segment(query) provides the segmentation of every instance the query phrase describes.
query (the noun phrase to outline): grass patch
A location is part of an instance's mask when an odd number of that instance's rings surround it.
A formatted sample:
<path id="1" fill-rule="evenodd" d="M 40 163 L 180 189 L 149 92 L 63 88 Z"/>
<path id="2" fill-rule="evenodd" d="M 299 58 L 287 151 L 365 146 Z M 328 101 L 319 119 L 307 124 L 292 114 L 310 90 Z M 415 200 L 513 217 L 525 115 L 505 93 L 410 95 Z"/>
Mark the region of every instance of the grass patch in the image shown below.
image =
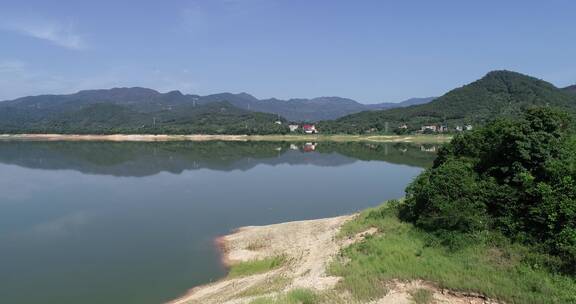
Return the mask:
<path id="1" fill-rule="evenodd" d="M 317 303 L 318 299 L 318 296 L 313 291 L 306 289 L 297 289 L 290 291 L 287 295 L 288 303 L 308 304 L 312 304 Z"/>
<path id="2" fill-rule="evenodd" d="M 275 276 L 270 278 L 264 282 L 255 285 L 250 287 L 238 294 L 239 297 L 250 297 L 262 295 L 267 294 L 274 292 L 278 292 L 282 290 L 289 285 L 290 281 L 287 277 L 279 275 L 280 276 Z"/>
<path id="3" fill-rule="evenodd" d="M 414 304 L 430 304 L 434 302 L 433 292 L 427 289 L 423 288 L 419 288 L 409 293 L 412 297 L 412 300 Z"/>
<path id="4" fill-rule="evenodd" d="M 355 219 L 346 223 L 341 229 L 338 236 L 339 238 L 352 237 L 371 228 L 376 228 L 380 231 L 386 231 L 387 233 L 394 232 L 401 232 L 395 230 L 407 230 L 407 226 L 398 225 L 397 212 L 398 205 L 403 201 L 392 200 L 386 203 L 383 206 L 375 208 L 370 208 L 365 210 Z"/>
<path id="5" fill-rule="evenodd" d="M 343 250 L 340 257 L 328 267 L 331 274 L 344 277 L 339 287 L 350 292 L 357 300 L 370 300 L 378 298 L 386 293 L 385 283 L 394 279 L 407 280 L 420 279 L 433 282 L 441 287 L 460 291 L 481 293 L 491 298 L 511 303 L 539 304 L 544 303 L 576 303 L 576 280 L 571 277 L 551 273 L 527 262 L 534 253 L 528 247 L 502 242 L 475 242 L 462 248 L 451 250 L 434 242 L 431 235 L 399 220 L 397 214 L 399 202 L 392 201 L 381 207 L 364 211 L 358 218 L 345 224 L 341 231 L 340 237 L 352 236 L 369 228 L 375 227 L 381 232 Z"/>
<path id="6" fill-rule="evenodd" d="M 307 289 L 295 289 L 283 295 L 273 297 L 269 297 L 259 298 L 254 300 L 249 304 L 316 304 L 321 303 L 321 297 L 317 295 L 314 291 Z"/>
<path id="7" fill-rule="evenodd" d="M 285 256 L 275 256 L 277 257 L 272 257 L 258 260 L 254 260 L 245 262 L 242 262 L 232 265 L 229 271 L 228 277 L 231 278 L 239 277 L 262 273 L 281 267 L 287 260 Z"/>

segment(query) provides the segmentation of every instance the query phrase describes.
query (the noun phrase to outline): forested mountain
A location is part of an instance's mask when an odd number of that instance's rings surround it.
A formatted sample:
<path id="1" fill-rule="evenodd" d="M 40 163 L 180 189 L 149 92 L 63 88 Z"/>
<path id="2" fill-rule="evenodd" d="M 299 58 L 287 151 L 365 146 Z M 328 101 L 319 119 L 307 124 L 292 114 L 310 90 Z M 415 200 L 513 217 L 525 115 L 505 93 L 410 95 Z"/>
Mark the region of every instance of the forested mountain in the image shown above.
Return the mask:
<path id="1" fill-rule="evenodd" d="M 573 86 L 569 86 L 562 89 L 566 91 L 568 92 L 573 93 L 575 93 L 576 95 L 576 85 L 571 85 Z"/>
<path id="2" fill-rule="evenodd" d="M 244 93 L 235 94 L 229 93 L 222 93 L 204 96 L 196 96 L 199 103 L 204 103 L 225 100 L 237 107 L 248 110 L 276 114 L 289 120 L 299 122 L 304 121 L 311 122 L 335 119 L 351 114 L 369 110 L 377 110 L 404 107 L 416 104 L 423 104 L 431 101 L 435 97 L 421 98 L 413 98 L 397 103 L 388 102 L 375 104 L 363 104 L 351 99 L 338 97 L 319 97 L 310 99 L 302 98 L 296 98 L 285 100 L 273 98 L 269 99 L 258 99 L 250 94 Z"/>
<path id="3" fill-rule="evenodd" d="M 314 121 L 332 119 L 359 112 L 370 109 L 365 105 L 350 99 L 337 97 L 322 97 L 310 99 L 291 99 L 287 100 L 275 99 L 276 98 L 260 100 L 246 93 L 235 94 L 227 93 L 199 97 L 201 103 L 219 100 L 226 100 L 235 106 L 243 109 L 268 113 L 274 113 L 292 121 Z"/>
<path id="4" fill-rule="evenodd" d="M 443 124 L 453 129 L 457 125 L 481 125 L 499 116 L 515 116 L 531 105 L 547 105 L 563 108 L 573 112 L 576 108 L 576 86 L 560 89 L 547 82 L 519 73 L 507 71 L 493 71 L 477 81 L 453 90 L 438 98 L 415 98 L 399 103 L 387 103 L 364 105 L 350 99 L 335 97 L 322 97 L 310 99 L 292 99 L 288 100 L 272 99 L 260 100 L 247 93 L 234 94 L 224 93 L 204 96 L 183 94 L 178 91 L 163 93 L 144 88 L 118 88 L 106 90 L 89 90 L 67 95 L 46 95 L 25 97 L 0 103 L 0 132 L 11 133 L 21 132 L 96 133 L 166 133 L 263 134 L 288 132 L 286 123 L 279 125 L 274 121 L 313 121 L 324 119 L 317 125 L 322 133 L 339 133 L 394 132 L 400 125 L 407 124 L 406 132 L 417 130 L 424 124 Z"/>
<path id="5" fill-rule="evenodd" d="M 122 133 L 220 134 L 263 134 L 288 132 L 286 124 L 279 125 L 274 122 L 283 119 L 271 114 L 248 111 L 235 107 L 227 102 L 214 102 L 203 104 L 182 102 L 180 94 L 157 94 L 136 89 L 133 95 L 124 90 L 104 93 L 109 99 L 54 99 L 53 102 L 38 101 L 35 97 L 25 99 L 21 102 L 9 102 L 0 105 L 0 133 L 84 133 L 99 134 Z M 143 99 L 132 99 L 139 95 Z"/>
<path id="6" fill-rule="evenodd" d="M 425 124 L 443 124 L 449 127 L 466 124 L 481 125 L 499 116 L 516 116 L 524 109 L 533 105 L 548 105 L 566 109 L 572 113 L 576 108 L 576 97 L 564 90 L 559 89 L 549 83 L 539 79 L 511 71 L 493 71 L 476 81 L 462 87 L 455 89 L 436 99 L 426 104 L 380 111 L 365 112 L 349 115 L 333 121 L 322 122 L 319 127 L 323 132 L 344 133 L 355 133 L 395 131 L 401 124 L 407 124 L 408 130 L 416 130 Z"/>
<path id="7" fill-rule="evenodd" d="M 351 114 L 369 110 L 377 110 L 404 107 L 416 104 L 421 104 L 429 102 L 435 97 L 423 98 L 413 98 L 397 103 L 388 102 L 375 104 L 362 104 L 351 99 L 336 97 L 321 97 L 309 99 L 291 99 L 287 100 L 271 99 L 259 100 L 247 94 L 236 94 L 236 99 L 232 96 L 227 96 L 226 100 L 239 107 L 267 113 L 276 113 L 292 121 L 313 121 L 336 119 Z M 207 96 L 201 99 L 205 99 L 211 96 Z"/>
<path id="8" fill-rule="evenodd" d="M 244 110 L 275 114 L 293 121 L 313 121 L 335 119 L 353 113 L 369 110 L 385 109 L 429 102 L 433 98 L 415 98 L 402 102 L 365 105 L 350 99 L 337 97 L 321 97 L 310 99 L 291 99 L 287 100 L 275 99 L 258 99 L 251 95 L 246 93 L 233 94 L 227 93 L 214 94 L 205 96 L 184 94 L 178 91 L 174 91 L 166 93 L 160 93 L 155 90 L 135 87 L 136 88 L 115 88 L 107 90 L 89 90 L 67 95 L 45 95 L 25 97 L 8 101 L 0 102 L 0 115 L 6 111 L 17 111 L 20 115 L 24 115 L 28 118 L 38 118 L 51 114 L 75 111 L 92 104 L 110 104 L 130 107 L 137 112 L 149 112 L 167 110 L 187 104 L 198 105 L 216 102 L 228 102 L 232 105 Z"/>
<path id="9" fill-rule="evenodd" d="M 395 108 L 408 107 L 408 106 L 424 104 L 428 103 L 435 99 L 437 97 L 427 97 L 423 98 L 412 98 L 396 103 L 387 102 L 375 104 L 371 104 L 365 105 L 371 110 L 382 110 Z"/>

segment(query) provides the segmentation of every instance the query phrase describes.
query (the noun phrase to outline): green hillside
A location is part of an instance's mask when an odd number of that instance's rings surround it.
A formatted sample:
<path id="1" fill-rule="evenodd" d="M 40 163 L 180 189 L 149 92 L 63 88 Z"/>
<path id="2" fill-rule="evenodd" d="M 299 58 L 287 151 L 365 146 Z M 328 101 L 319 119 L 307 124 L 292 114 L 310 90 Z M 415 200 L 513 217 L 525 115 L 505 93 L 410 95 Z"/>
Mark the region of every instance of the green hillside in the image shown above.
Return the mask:
<path id="1" fill-rule="evenodd" d="M 161 109 L 149 110 L 143 110 L 141 105 L 124 105 L 115 103 L 105 102 L 62 108 L 54 111 L 5 106 L 0 112 L 0 133 L 68 133 L 87 134 L 135 133 L 172 134 L 272 134 L 284 133 L 288 132 L 286 124 L 279 125 L 274 122 L 279 119 L 277 115 L 249 111 L 237 108 L 227 102 L 213 102 L 201 105 L 196 105 L 192 103 L 177 104 Z"/>
<path id="2" fill-rule="evenodd" d="M 499 116 L 517 116 L 523 109 L 535 105 L 546 105 L 564 108 L 573 113 L 576 108 L 576 96 L 557 88 L 553 85 L 545 81 L 515 72 L 505 71 L 493 71 L 477 81 L 451 91 L 427 104 L 381 111 L 365 112 L 349 115 L 333 121 L 322 122 L 319 127 L 323 132 L 334 133 L 355 133 L 378 132 L 392 132 L 404 123 L 408 125 L 408 130 L 418 130 L 423 124 L 443 124 L 451 128 L 463 124 L 482 125 Z"/>
<path id="3" fill-rule="evenodd" d="M 318 122 L 318 128 L 321 133 L 346 133 L 350 134 L 373 133 L 415 132 L 425 124 L 444 125 L 453 131 L 458 126 L 470 125 L 474 127 L 483 125 L 499 116 L 516 116 L 525 109 L 535 105 L 560 107 L 572 113 L 576 112 L 576 97 L 574 86 L 560 89 L 545 81 L 515 72 L 505 71 L 493 71 L 477 81 L 451 91 L 441 97 L 412 100 L 397 104 L 391 109 L 389 104 L 363 105 L 348 99 L 330 97 L 284 101 L 278 100 L 259 100 L 248 94 L 185 95 L 177 91 L 162 93 L 147 88 L 118 88 L 107 90 L 90 90 L 68 95 L 48 95 L 32 96 L 0 102 L 0 133 L 119 133 L 212 134 L 281 134 L 289 132 L 285 123 L 280 125 L 274 123 L 283 117 L 296 121 L 337 118 Z M 399 129 L 405 123 L 407 128 Z"/>
<path id="4" fill-rule="evenodd" d="M 576 94 L 576 85 L 571 85 L 573 86 L 570 86 L 563 88 L 563 90 L 568 92 L 571 93 Z"/>

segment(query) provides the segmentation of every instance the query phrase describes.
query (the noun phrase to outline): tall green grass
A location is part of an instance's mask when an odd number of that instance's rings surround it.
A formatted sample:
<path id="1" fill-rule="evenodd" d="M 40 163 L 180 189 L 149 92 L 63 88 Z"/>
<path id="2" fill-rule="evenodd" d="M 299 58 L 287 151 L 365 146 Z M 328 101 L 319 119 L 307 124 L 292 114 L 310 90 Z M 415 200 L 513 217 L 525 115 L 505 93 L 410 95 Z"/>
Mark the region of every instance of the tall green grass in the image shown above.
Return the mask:
<path id="1" fill-rule="evenodd" d="M 271 293 L 280 291 L 287 287 L 291 282 L 289 278 L 283 275 L 277 275 L 267 279 L 265 282 L 255 284 L 239 293 L 238 296 L 243 297 L 252 297 Z"/>
<path id="2" fill-rule="evenodd" d="M 412 302 L 415 304 L 429 304 L 434 302 L 433 292 L 427 289 L 423 288 L 420 288 L 415 290 L 410 293 L 412 297 Z"/>
<path id="3" fill-rule="evenodd" d="M 394 279 L 407 280 L 421 279 L 435 283 L 440 287 L 466 292 L 480 293 L 488 297 L 510 303 L 540 304 L 545 303 L 576 303 L 576 280 L 571 277 L 551 273 L 537 265 L 529 264 L 530 258 L 534 253 L 527 247 L 510 243 L 489 235 L 472 240 L 467 245 L 457 249 L 449 249 L 437 244 L 431 235 L 399 220 L 397 216 L 399 202 L 391 202 L 381 207 L 364 211 L 358 218 L 344 225 L 341 231 L 341 237 L 351 236 L 374 226 L 380 231 L 377 235 L 367 237 L 362 241 L 343 250 L 340 257 L 328 267 L 331 274 L 344 277 L 338 287 L 350 292 L 357 300 L 371 300 L 381 297 L 387 292 L 386 284 Z M 493 238 L 499 241 L 489 241 Z"/>
<path id="4" fill-rule="evenodd" d="M 281 267 L 287 260 L 285 256 L 276 256 L 262 259 L 243 262 L 238 263 L 231 266 L 228 275 L 229 278 L 232 278 L 245 276 L 262 273 Z"/>
<path id="5" fill-rule="evenodd" d="M 315 304 L 320 303 L 321 299 L 314 291 L 307 289 L 295 289 L 285 294 L 274 297 L 269 297 L 259 298 L 254 300 L 249 304 Z"/>

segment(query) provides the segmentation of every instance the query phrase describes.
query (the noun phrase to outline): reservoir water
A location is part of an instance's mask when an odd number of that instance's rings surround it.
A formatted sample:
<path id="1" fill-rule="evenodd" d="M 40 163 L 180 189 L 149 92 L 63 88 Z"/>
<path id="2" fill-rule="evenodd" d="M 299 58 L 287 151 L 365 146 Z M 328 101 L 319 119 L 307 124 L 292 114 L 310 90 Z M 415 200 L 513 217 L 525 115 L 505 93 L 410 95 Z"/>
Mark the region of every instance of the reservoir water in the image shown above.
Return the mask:
<path id="1" fill-rule="evenodd" d="M 423 168 L 431 165 L 437 146 L 431 145 L 344 143 L 229 142 L 166 142 L 162 143 L 108 142 L 0 142 L 0 303 L 21 304 L 78 304 L 114 303 L 133 304 L 162 303 L 183 294 L 191 287 L 218 279 L 226 274 L 212 239 L 245 225 L 262 225 L 288 221 L 336 216 L 375 206 L 388 199 L 402 197 L 406 186 Z"/>

